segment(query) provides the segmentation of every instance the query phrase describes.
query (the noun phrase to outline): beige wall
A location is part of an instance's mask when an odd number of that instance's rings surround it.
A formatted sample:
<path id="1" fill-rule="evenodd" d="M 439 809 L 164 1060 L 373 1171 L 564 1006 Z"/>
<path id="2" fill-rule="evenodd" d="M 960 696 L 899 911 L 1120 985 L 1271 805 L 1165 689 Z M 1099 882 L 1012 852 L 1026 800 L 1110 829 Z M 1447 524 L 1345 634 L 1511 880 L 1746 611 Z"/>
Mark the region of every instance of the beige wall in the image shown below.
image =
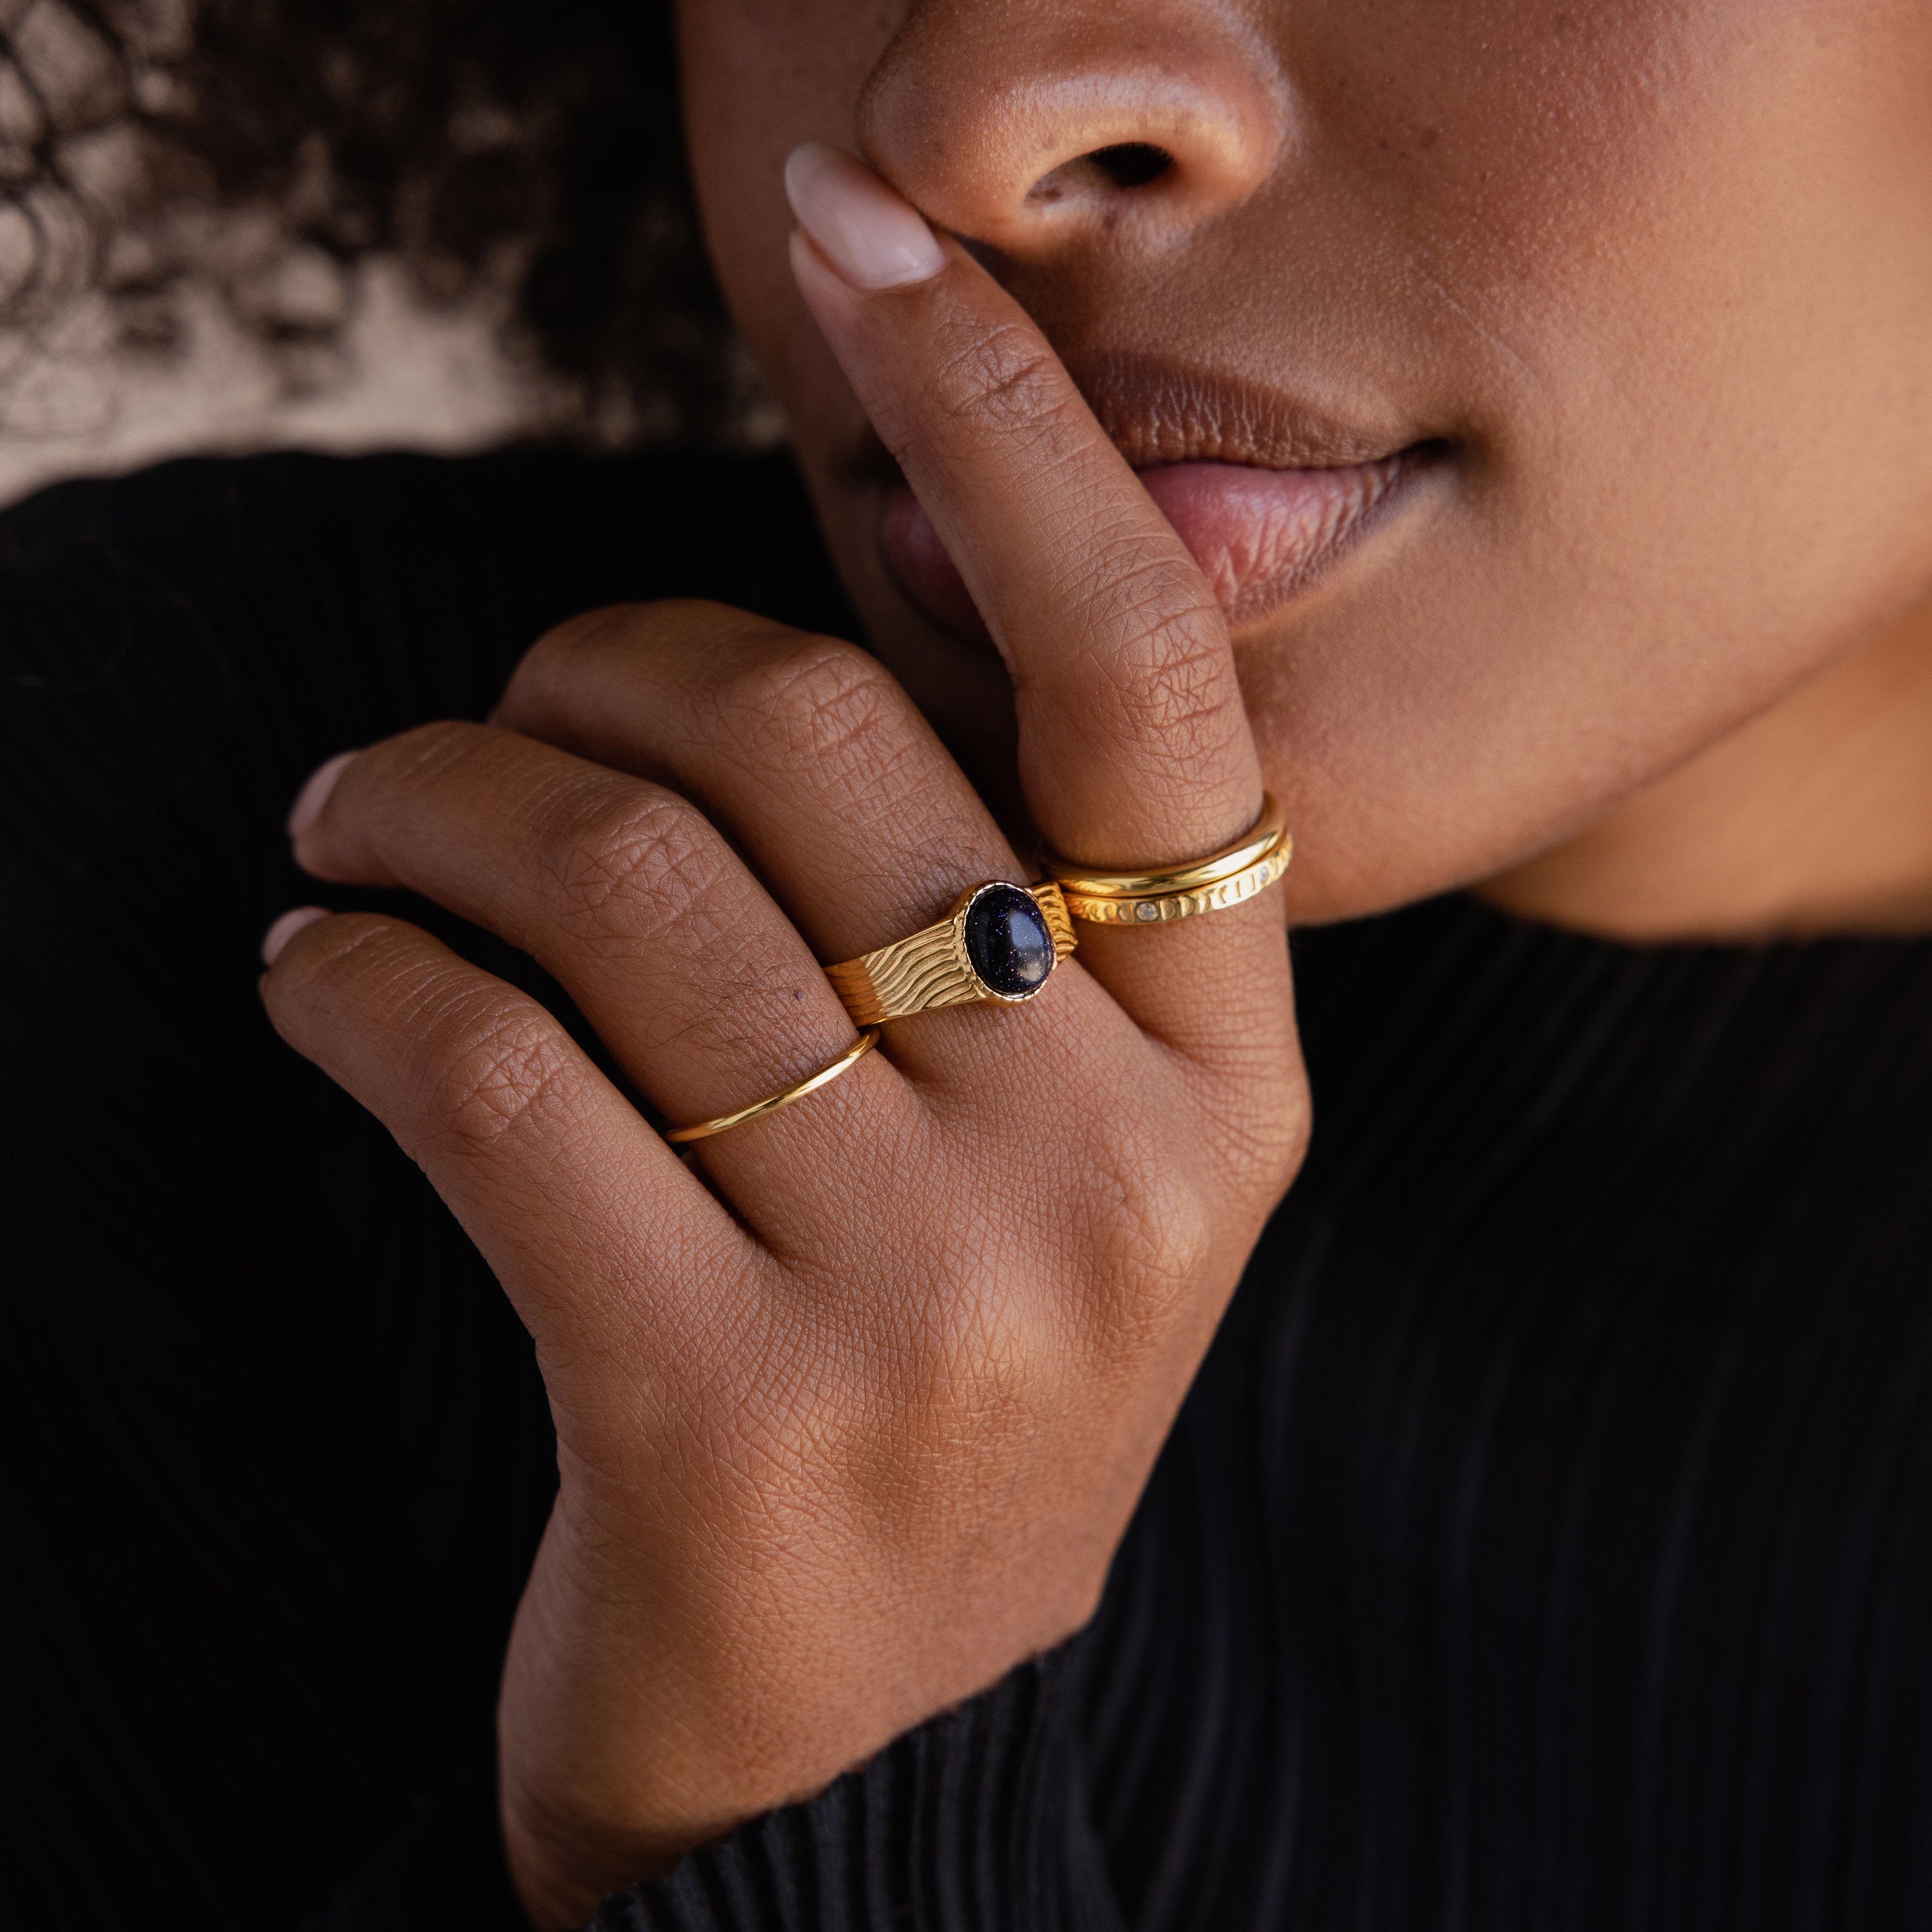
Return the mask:
<path id="1" fill-rule="evenodd" d="M 181 453 L 248 450 L 289 445 L 338 450 L 405 446 L 453 452 L 488 446 L 556 424 L 566 404 L 536 376 L 510 362 L 496 344 L 494 316 L 484 307 L 432 310 L 412 295 L 394 265 L 378 260 L 364 268 L 353 288 L 339 349 L 302 345 L 278 352 L 241 331 L 210 290 L 178 290 L 174 304 L 180 339 L 166 356 L 115 351 L 103 305 L 85 298 L 38 339 L 0 340 L 0 502 L 10 502 L 60 477 L 121 472 Z"/>

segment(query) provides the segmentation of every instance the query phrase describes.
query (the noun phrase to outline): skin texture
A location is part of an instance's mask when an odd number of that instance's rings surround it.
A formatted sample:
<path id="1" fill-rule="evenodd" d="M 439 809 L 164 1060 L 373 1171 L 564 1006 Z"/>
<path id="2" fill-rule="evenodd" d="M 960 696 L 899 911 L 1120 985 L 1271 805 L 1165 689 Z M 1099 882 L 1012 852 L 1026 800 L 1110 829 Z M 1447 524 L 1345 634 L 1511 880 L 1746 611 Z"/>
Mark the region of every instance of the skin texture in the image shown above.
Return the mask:
<path id="1" fill-rule="evenodd" d="M 888 1045 L 800 1106 L 703 1142 L 689 1170 L 540 1007 L 399 921 L 350 915 L 278 926 L 263 990 L 277 1028 L 386 1121 L 476 1239 L 534 1336 L 558 1430 L 560 1495 L 516 1622 L 500 1703 L 502 1800 L 512 1869 L 538 1924 L 580 1924 L 600 1894 L 757 1810 L 803 1793 L 1085 1621 L 1150 1466 L 1261 1226 L 1299 1161 L 1308 1123 L 1279 904 L 1262 901 L 1153 932 L 1097 930 L 1024 1007 L 963 1006 L 892 1024 Z M 818 963 L 857 956 L 943 916 L 965 883 L 1027 876 L 990 814 L 900 687 L 863 651 L 706 605 L 593 613 L 537 646 L 488 724 L 431 724 L 322 767 L 292 814 L 297 858 L 319 877 L 414 887 L 529 950 L 565 985 L 648 1102 L 680 1123 L 734 1111 L 836 1058 L 855 1036 Z M 962 553 L 1001 562 L 1002 634 L 1036 740 L 1058 748 L 1028 803 L 1059 847 L 1080 856 L 1125 825 L 1156 862 L 1212 850 L 1253 824 L 1262 788 L 1221 612 L 1196 566 L 1012 301 L 956 245 L 917 286 L 862 294 L 800 242 L 795 263 L 815 314 Z"/>
<path id="2" fill-rule="evenodd" d="M 1345 916 L 1472 880 L 1520 910 L 1631 934 L 1913 926 L 1932 908 L 1932 632 L 1919 608 L 1932 557 L 1932 28 L 1915 2 L 1352 0 L 703 0 L 684 19 L 688 106 L 704 212 L 730 299 L 790 412 L 828 534 L 878 654 L 690 604 L 592 614 L 536 646 L 490 725 L 433 724 L 324 768 L 296 809 L 296 856 L 318 877 L 417 888 L 530 950 L 566 986 L 650 1104 L 682 1122 L 738 1108 L 835 1058 L 854 1034 L 818 969 L 926 925 L 975 879 L 1020 878 L 1025 836 L 1102 866 L 1191 859 L 1246 827 L 1266 782 L 1287 805 L 1299 852 L 1287 892 L 1172 929 L 1097 931 L 1031 1005 L 921 1016 L 821 1094 L 677 1159 L 538 1007 L 393 919 L 289 919 L 273 934 L 264 996 L 282 1034 L 380 1114 L 462 1216 L 535 1336 L 558 1426 L 562 1491 L 512 1640 L 500 1711 L 503 1816 L 514 1873 L 538 1924 L 578 1923 L 598 1896 L 760 1808 L 803 1794 L 1084 1621 L 1161 1438 L 1308 1131 L 1282 920 Z M 1202 571 L 1129 464 L 1203 458 L 1273 466 L 1390 460 L 1402 485 L 1286 596 L 1255 603 Z M 913 602 L 880 542 L 909 484 L 985 626 Z M 858 154 L 934 222 L 819 158 L 799 236 L 781 182 L 786 154 L 808 140 Z M 1091 158 L 1127 142 L 1166 156 L 1155 172 Z"/>
<path id="3" fill-rule="evenodd" d="M 1231 5 L 1208 0 L 709 0 L 686 9 L 688 115 L 712 246 L 734 306 L 791 415 L 831 542 L 881 654 L 994 792 L 1007 700 L 998 668 L 921 620 L 880 566 L 876 488 L 850 471 L 863 424 L 783 272 L 782 155 L 808 136 L 855 148 L 939 223 L 998 252 L 989 258 L 1105 410 L 1107 364 L 1132 356 L 1268 386 L 1376 435 L 1445 439 L 1448 456 L 1423 490 L 1292 608 L 1236 629 L 1242 677 L 1269 779 L 1298 833 L 1288 900 L 1298 920 L 1337 918 L 1495 874 L 1552 850 L 1869 642 L 1925 593 L 1932 558 L 1932 25 L 1912 0 L 1429 1 Z M 1900 836 L 1888 801 L 1834 800 L 1814 864 L 1792 877 L 1784 823 L 1745 850 L 1732 834 L 1754 812 L 1664 813 L 1607 894 L 1550 865 L 1519 881 L 1510 902 L 1614 932 L 1748 932 L 1893 921 L 1910 881 L 1895 876 L 1873 904 L 1838 875 L 1846 851 Z M 1124 137 L 1167 142 L 1172 173 L 1138 190 L 1094 181 L 1052 202 L 1032 191 L 1059 165 Z M 1771 804 L 1796 758 L 1823 773 L 1835 755 L 1832 720 L 1820 718 L 1748 784 Z M 1932 818 L 1888 869 L 1932 880 Z M 1688 867 L 1699 884 L 1648 904 L 1646 874 Z M 1173 77 L 1189 82 L 1197 118 L 1176 130 Z M 1736 875 L 1768 866 L 1775 892 L 1739 890 Z M 1923 740 L 1916 716 L 1900 734 L 1900 763 Z"/>

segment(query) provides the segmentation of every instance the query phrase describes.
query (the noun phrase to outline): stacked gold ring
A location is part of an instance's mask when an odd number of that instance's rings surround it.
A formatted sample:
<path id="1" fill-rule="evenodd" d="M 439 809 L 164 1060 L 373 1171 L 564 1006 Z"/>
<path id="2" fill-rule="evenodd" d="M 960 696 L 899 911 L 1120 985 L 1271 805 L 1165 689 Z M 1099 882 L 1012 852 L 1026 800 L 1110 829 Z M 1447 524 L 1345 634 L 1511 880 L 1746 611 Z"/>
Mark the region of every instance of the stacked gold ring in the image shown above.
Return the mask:
<path id="1" fill-rule="evenodd" d="M 1292 855 L 1292 844 L 1276 800 L 1264 793 L 1262 813 L 1255 826 L 1240 839 L 1202 859 L 1180 866 L 1128 872 L 1108 872 L 1079 866 L 1049 853 L 1042 855 L 1046 868 L 1061 890 L 1066 911 L 1074 918 L 1094 922 L 1137 925 L 1178 921 L 1238 904 L 1268 889 L 1285 874 Z"/>
<path id="2" fill-rule="evenodd" d="M 1246 836 L 1218 851 L 1181 866 L 1105 873 L 1043 854 L 1051 878 L 1028 887 L 998 880 L 983 881 L 962 892 L 947 916 L 904 939 L 826 969 L 827 979 L 862 1033 L 853 1046 L 826 1066 L 751 1106 L 666 1133 L 667 1140 L 680 1144 L 716 1136 L 777 1112 L 843 1076 L 876 1045 L 883 1023 L 932 1010 L 983 1001 L 1018 1005 L 1035 997 L 1078 943 L 1070 920 L 1135 925 L 1178 921 L 1242 903 L 1268 889 L 1286 872 L 1293 849 L 1277 802 L 1264 794 L 1261 818 Z"/>

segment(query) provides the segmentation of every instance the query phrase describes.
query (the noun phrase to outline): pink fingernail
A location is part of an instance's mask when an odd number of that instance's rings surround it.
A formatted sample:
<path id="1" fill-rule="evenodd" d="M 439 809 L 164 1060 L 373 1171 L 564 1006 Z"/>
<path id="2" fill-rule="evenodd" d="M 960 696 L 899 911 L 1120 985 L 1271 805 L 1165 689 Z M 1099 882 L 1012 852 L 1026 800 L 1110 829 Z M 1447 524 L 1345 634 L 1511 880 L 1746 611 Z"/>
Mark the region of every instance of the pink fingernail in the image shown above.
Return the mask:
<path id="1" fill-rule="evenodd" d="M 290 939 L 299 931 L 329 916 L 325 908 L 308 906 L 290 910 L 277 918 L 266 931 L 261 944 L 261 956 L 265 966 L 272 967 Z"/>
<path id="2" fill-rule="evenodd" d="M 286 821 L 286 832 L 291 840 L 298 839 L 318 819 L 343 772 L 358 753 L 352 750 L 333 757 L 319 766 L 304 782 L 290 808 Z"/>
<path id="3" fill-rule="evenodd" d="M 936 274 L 946 260 L 940 243 L 922 217 L 875 174 L 850 156 L 824 143 L 812 142 L 794 148 L 784 165 L 784 182 L 790 204 L 801 226 L 844 281 L 862 290 L 878 290 L 914 284 Z"/>

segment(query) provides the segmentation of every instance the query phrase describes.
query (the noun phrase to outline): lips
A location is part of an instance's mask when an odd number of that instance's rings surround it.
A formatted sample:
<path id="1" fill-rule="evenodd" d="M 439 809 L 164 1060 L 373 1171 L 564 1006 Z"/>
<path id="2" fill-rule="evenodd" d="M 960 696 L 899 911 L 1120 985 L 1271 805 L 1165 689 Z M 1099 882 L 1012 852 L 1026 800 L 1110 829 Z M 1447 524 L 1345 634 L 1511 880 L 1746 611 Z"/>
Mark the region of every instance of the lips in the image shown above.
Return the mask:
<path id="1" fill-rule="evenodd" d="M 1220 463 L 1182 463 L 1142 472 L 1142 482 L 1202 568 L 1232 622 L 1258 619 L 1315 582 L 1398 485 L 1410 464 L 1398 454 L 1374 464 L 1330 468 L 1275 470 Z"/>
<path id="2" fill-rule="evenodd" d="M 1080 380 L 1099 419 L 1200 566 L 1232 623 L 1240 627 L 1268 616 L 1313 586 L 1429 464 L 1441 448 L 1395 430 L 1346 426 L 1256 389 L 1154 365 L 1115 364 Z M 946 632 L 973 643 L 989 643 L 983 622 L 931 521 L 895 471 L 885 479 L 878 532 L 886 568 L 902 591 Z"/>

